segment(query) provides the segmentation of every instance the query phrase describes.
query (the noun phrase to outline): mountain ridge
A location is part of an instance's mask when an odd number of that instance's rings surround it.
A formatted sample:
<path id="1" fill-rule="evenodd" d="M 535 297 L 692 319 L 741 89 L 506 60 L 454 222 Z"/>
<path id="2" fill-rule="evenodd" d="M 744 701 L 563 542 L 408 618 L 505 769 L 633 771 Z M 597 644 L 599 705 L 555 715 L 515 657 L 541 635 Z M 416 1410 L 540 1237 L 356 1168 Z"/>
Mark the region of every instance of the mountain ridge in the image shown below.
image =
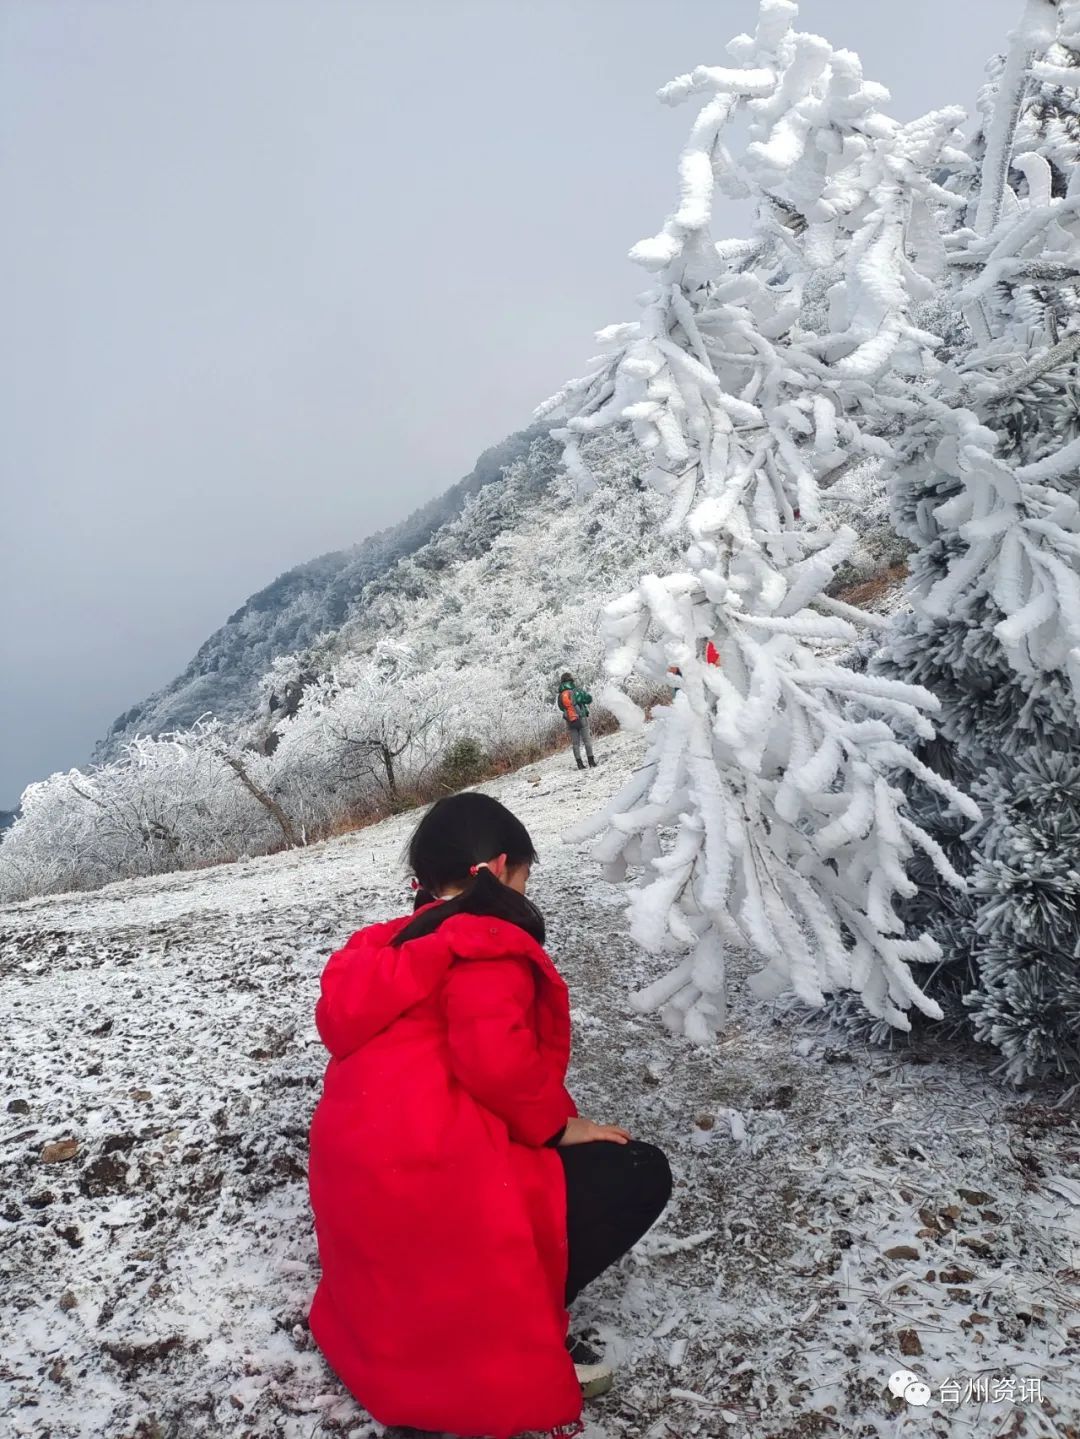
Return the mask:
<path id="1" fill-rule="evenodd" d="M 527 454 L 534 441 L 548 435 L 548 425 L 531 424 L 483 451 L 468 474 L 399 521 L 348 547 L 320 555 L 290 568 L 251 596 L 200 646 L 192 660 L 175 679 L 122 712 L 93 750 L 96 763 L 110 760 L 128 739 L 188 727 L 209 712 L 223 719 L 235 719 L 250 711 L 261 679 L 276 657 L 305 648 L 325 632 L 337 630 L 353 618 L 367 586 L 429 542 L 444 525 L 459 515 L 469 499 L 503 476 L 510 465 Z"/>

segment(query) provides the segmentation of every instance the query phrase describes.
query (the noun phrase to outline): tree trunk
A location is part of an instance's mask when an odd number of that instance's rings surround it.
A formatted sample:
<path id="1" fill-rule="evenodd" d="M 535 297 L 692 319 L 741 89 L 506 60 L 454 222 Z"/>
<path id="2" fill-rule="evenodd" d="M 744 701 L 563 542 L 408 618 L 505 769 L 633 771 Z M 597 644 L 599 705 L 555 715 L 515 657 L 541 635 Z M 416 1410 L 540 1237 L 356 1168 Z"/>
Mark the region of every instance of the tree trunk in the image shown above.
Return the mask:
<path id="1" fill-rule="evenodd" d="M 300 847 L 301 842 L 290 820 L 276 800 L 254 783 L 240 759 L 223 753 L 222 757 L 248 791 L 273 817 L 279 826 L 289 847 Z"/>
<path id="2" fill-rule="evenodd" d="M 380 748 L 386 774 L 389 792 L 395 800 L 397 796 L 397 785 L 394 764 L 394 754 L 384 742 Z"/>

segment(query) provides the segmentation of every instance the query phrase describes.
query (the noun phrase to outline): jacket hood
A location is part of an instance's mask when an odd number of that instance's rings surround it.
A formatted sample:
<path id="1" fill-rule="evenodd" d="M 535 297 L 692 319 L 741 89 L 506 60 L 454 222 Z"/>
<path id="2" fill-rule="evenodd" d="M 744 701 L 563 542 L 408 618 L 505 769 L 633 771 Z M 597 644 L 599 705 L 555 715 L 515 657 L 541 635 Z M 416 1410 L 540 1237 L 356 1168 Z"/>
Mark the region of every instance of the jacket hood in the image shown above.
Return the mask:
<path id="1" fill-rule="evenodd" d="M 433 993 L 455 958 L 488 959 L 511 955 L 530 958 L 542 969 L 549 970 L 552 964 L 539 944 L 517 926 L 501 919 L 463 914 L 452 916 L 432 933 L 395 947 L 390 942 L 412 919 L 411 915 L 361 930 L 329 959 L 321 980 L 321 996 L 316 1007 L 316 1024 L 321 1040 L 334 1058 L 343 1059 L 377 1036 L 395 1020 Z"/>

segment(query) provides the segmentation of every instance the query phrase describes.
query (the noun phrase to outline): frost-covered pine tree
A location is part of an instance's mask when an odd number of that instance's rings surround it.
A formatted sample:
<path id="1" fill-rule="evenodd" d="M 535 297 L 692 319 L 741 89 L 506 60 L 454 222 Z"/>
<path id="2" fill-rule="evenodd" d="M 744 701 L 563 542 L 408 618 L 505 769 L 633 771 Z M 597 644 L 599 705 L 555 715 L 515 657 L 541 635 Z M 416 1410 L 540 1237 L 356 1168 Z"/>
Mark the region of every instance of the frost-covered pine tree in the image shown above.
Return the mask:
<path id="1" fill-rule="evenodd" d="M 904 912 L 910 925 L 933 932 L 945 955 L 932 992 L 955 1012 L 967 991 L 977 1035 L 1002 1047 L 1014 1077 L 1076 1067 L 1076 1043 L 1063 1037 L 1077 1015 L 1076 873 L 1080 860 L 1074 816 L 1080 804 L 1076 760 L 1080 739 L 1080 121 L 1080 6 L 1073 0 L 1027 0 L 1022 21 L 982 100 L 981 171 L 963 222 L 944 237 L 959 319 L 968 330 L 912 420 L 892 483 L 896 522 L 916 548 L 911 564 L 914 613 L 896 624 L 876 670 L 931 688 L 941 702 L 941 743 L 919 756 L 956 783 L 976 789 L 987 807 L 983 824 L 970 832 L 929 797 L 911 795 L 920 822 L 973 878 L 972 893 L 961 901 L 927 876 Z"/>
<path id="2" fill-rule="evenodd" d="M 977 852 L 968 935 L 978 971 L 978 989 L 969 999 L 976 1016 L 976 1034 L 1003 1050 L 1012 1077 L 1055 1074 L 1080 1075 L 1080 749 L 1075 745 L 1071 753 L 1032 748 L 1009 767 L 993 770 L 974 788 L 986 817 L 976 836 Z"/>
<path id="3" fill-rule="evenodd" d="M 652 722 L 646 764 L 594 825 L 613 873 L 643 870 L 631 905 L 633 933 L 647 949 L 682 951 L 676 966 L 638 999 L 695 1040 L 707 1040 L 723 1022 L 725 957 L 729 947 L 748 948 L 765 961 L 754 987 L 766 994 L 789 988 L 815 1006 L 827 992 L 855 990 L 871 1013 L 905 1029 L 911 1005 L 937 1016 L 909 966 L 939 957 L 931 937 L 905 933 L 894 904 L 914 891 L 905 866 L 922 852 L 948 884 L 961 882 L 936 844 L 911 820 L 896 774 L 915 775 L 971 820 L 974 804 L 920 763 L 897 737 L 896 724 L 927 740 L 936 703 L 926 689 L 846 669 L 835 657 L 864 617 L 823 593 L 855 537 L 823 519 L 820 490 L 860 457 L 893 453 L 883 435 L 898 428 L 891 375 L 925 375 L 940 339 L 917 322 L 944 263 L 937 212 L 964 203 L 934 180 L 955 154 L 957 112 L 942 112 L 902 126 L 880 111 L 887 92 L 864 79 L 856 56 L 794 29 L 797 7 L 788 0 L 763 0 L 756 33 L 730 43 L 731 68 L 702 67 L 660 91 L 667 102 L 706 97 L 681 160 L 679 206 L 660 234 L 631 253 L 654 276 L 640 320 L 601 332 L 605 352 L 585 378 L 570 383 L 543 411 L 561 415 L 568 468 L 588 487 L 580 441 L 598 429 L 628 421 L 652 461 L 651 482 L 671 500 L 667 526 L 685 538 L 684 562 L 676 574 L 645 575 L 635 589 L 609 607 L 608 703 L 626 724 L 642 719 L 620 688 L 632 677 L 659 685 L 677 668 L 673 699 Z M 754 237 L 718 245 L 709 232 L 716 191 L 755 200 Z M 737 160 L 725 146 L 734 125 L 746 121 L 748 142 Z"/>

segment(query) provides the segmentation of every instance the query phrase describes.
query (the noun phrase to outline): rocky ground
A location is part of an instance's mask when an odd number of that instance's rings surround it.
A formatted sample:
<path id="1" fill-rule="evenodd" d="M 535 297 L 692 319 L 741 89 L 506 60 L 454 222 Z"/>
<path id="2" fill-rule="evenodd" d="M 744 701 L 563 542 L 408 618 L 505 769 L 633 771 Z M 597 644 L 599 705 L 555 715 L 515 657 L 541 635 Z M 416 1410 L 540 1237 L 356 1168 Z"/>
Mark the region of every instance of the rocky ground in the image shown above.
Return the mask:
<path id="1" fill-rule="evenodd" d="M 615 1392 L 589 1407 L 589 1439 L 731 1435 L 733 1439 L 807 1439 L 820 1435 L 1080 1436 L 1080 1124 L 1069 1096 L 1011 1090 L 994 1079 L 988 1058 L 926 1048 L 891 1052 L 855 1048 L 812 1016 L 755 1002 L 734 976 L 731 1031 L 712 1049 L 695 1051 L 628 1007 L 626 992 L 656 969 L 627 939 L 619 892 L 602 881 L 586 851 L 559 838 L 567 826 L 609 797 L 639 756 L 630 740 L 605 741 L 602 768 L 580 777 L 564 754 L 487 786 L 526 819 L 543 853 L 533 892 L 550 920 L 551 949 L 571 985 L 576 1032 L 572 1084 L 584 1113 L 621 1122 L 667 1148 L 678 1180 L 671 1209 L 635 1252 L 578 1301 L 578 1322 L 596 1325 L 621 1370 Z M 324 1060 L 311 1018 L 322 961 L 355 927 L 409 908 L 401 851 L 414 818 L 407 816 L 306 851 L 0 909 L 0 1011 L 5 1039 L 0 1247 L 0 1378 L 4 1435 L 149 1439 L 374 1436 L 382 1432 L 342 1390 L 311 1345 L 305 1318 L 317 1263 L 304 1185 L 306 1131 Z M 888 1379 L 910 1369 L 908 1393 L 926 1404 L 890 1393 Z"/>

